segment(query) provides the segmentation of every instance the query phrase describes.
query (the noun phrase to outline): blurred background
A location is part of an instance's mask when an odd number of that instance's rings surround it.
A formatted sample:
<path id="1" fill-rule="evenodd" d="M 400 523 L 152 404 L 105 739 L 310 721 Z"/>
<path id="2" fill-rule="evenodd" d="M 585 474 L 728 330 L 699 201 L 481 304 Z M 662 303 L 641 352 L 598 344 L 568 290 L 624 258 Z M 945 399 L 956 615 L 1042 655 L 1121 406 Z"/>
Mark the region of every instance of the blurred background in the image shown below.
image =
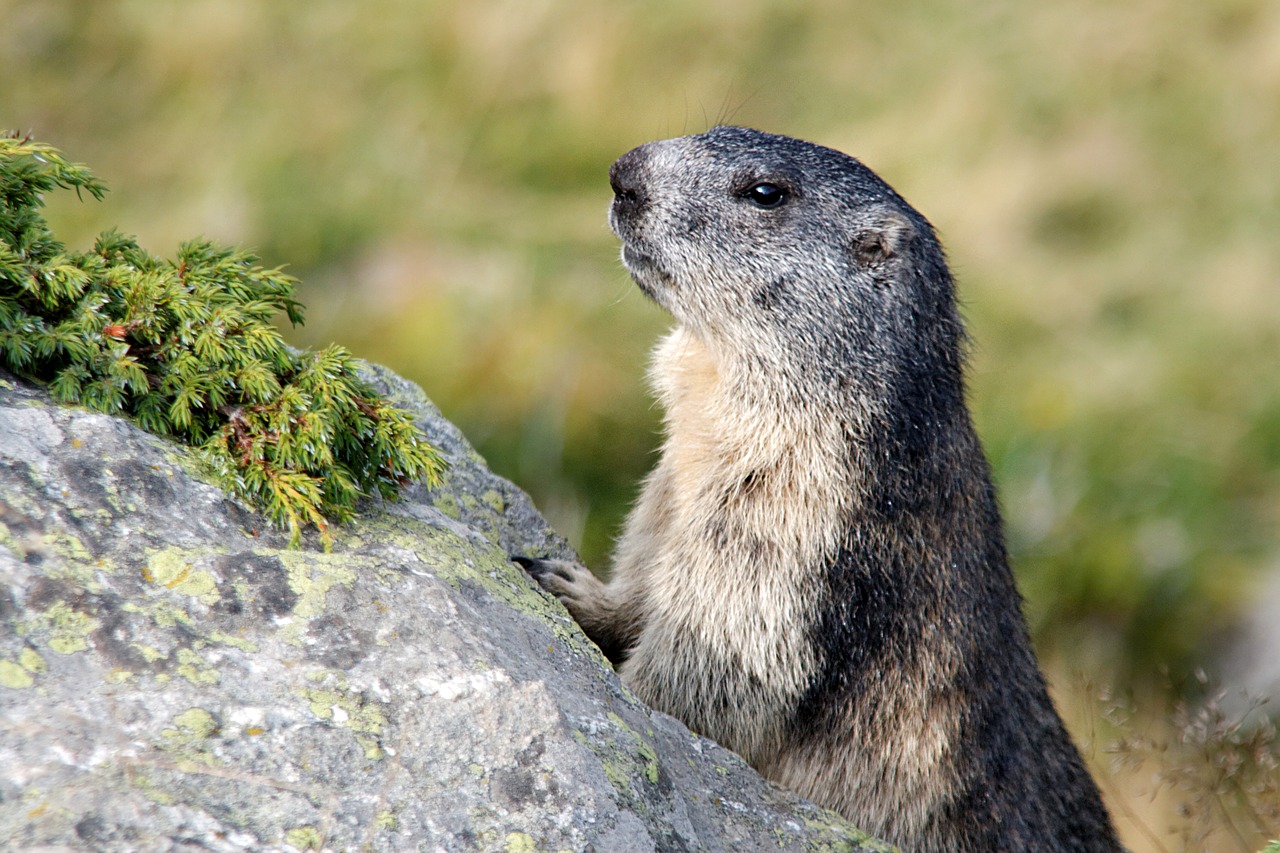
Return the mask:
<path id="1" fill-rule="evenodd" d="M 647 351 L 669 320 L 630 285 L 605 222 L 610 161 L 638 143 L 733 122 L 810 139 L 858 155 L 936 224 L 950 253 L 973 338 L 971 404 L 995 470 L 1028 617 L 1060 702 L 1134 850 L 1253 849 L 1280 832 L 1274 740 L 1237 719 L 1280 681 L 1280 3 L 1270 0 L 893 3 L 775 0 L 618 0 L 364 0 L 0 0 L 0 126 L 29 132 L 90 166 L 113 190 L 103 203 L 51 197 L 50 218 L 69 246 L 87 249 L 98 230 L 117 225 L 160 256 L 197 234 L 250 248 L 299 277 L 308 320 L 289 337 L 303 347 L 337 342 L 418 382 L 499 472 L 517 482 L 599 570 L 658 441 L 659 416 L 643 383 Z"/>

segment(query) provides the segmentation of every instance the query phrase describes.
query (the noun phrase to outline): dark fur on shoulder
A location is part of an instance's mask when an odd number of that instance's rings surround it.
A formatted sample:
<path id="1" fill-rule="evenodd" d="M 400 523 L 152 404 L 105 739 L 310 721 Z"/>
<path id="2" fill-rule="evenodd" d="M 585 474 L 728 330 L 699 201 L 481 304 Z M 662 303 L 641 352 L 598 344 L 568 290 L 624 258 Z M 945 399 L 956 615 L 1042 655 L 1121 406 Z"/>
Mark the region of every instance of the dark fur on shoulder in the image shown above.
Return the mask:
<path id="1" fill-rule="evenodd" d="M 615 196 L 610 221 L 623 241 L 623 260 L 642 290 L 671 313 L 678 325 L 656 349 L 651 379 L 666 408 L 666 443 L 621 537 L 608 586 L 572 563 L 521 560 L 614 660 L 624 681 L 643 699 L 739 752 L 761 772 L 910 851 L 1111 851 L 1121 849 L 1095 787 L 1054 709 L 1033 653 L 1008 561 L 988 466 L 967 412 L 963 378 L 964 334 L 945 257 L 930 224 L 870 170 L 851 157 L 810 143 L 741 128 L 718 127 L 705 134 L 643 145 L 619 159 L 610 173 Z"/>

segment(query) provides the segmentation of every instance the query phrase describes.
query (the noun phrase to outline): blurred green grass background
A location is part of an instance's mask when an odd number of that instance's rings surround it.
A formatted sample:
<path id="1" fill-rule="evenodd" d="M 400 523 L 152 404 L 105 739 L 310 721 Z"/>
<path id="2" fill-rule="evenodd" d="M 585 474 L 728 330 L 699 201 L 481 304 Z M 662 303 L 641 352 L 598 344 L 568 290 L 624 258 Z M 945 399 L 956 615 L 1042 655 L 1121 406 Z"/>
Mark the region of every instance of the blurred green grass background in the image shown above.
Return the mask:
<path id="1" fill-rule="evenodd" d="M 0 0 L 0 125 L 30 131 L 92 167 L 113 189 L 104 204 L 57 202 L 50 217 L 74 247 L 115 223 L 158 254 L 197 234 L 250 247 L 299 276 L 309 321 L 291 339 L 307 346 L 338 342 L 419 382 L 498 470 L 525 488 L 592 566 L 605 567 L 611 540 L 657 445 L 658 415 L 643 385 L 647 350 L 669 321 L 628 283 L 605 222 L 608 164 L 632 145 L 729 121 L 811 139 L 859 156 L 928 216 L 940 230 L 958 277 L 972 336 L 971 401 L 1006 507 L 1010 545 L 1039 649 L 1057 669 L 1140 690 L 1185 682 L 1196 666 L 1216 667 L 1263 578 L 1280 568 L 1280 5 L 1267 0 L 912 3 L 758 0 L 683 2 L 311 0 Z"/>

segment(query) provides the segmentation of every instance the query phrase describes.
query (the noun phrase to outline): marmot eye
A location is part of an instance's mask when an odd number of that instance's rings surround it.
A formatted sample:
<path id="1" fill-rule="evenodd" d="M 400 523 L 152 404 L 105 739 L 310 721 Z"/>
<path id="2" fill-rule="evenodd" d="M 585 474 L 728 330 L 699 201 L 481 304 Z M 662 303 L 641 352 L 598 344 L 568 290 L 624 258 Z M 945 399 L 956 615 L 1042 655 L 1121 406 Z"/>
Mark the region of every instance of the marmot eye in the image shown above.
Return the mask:
<path id="1" fill-rule="evenodd" d="M 768 182 L 760 182 L 750 187 L 745 194 L 752 202 L 763 208 L 774 208 L 779 206 L 785 201 L 787 193 L 780 187 Z"/>

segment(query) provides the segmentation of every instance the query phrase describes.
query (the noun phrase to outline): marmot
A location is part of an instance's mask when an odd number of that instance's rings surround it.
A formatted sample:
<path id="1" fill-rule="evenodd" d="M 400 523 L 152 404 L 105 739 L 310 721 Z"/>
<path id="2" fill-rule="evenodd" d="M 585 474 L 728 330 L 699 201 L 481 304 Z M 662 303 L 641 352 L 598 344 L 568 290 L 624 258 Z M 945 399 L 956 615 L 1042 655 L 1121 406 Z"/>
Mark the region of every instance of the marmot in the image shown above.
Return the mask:
<path id="1" fill-rule="evenodd" d="M 608 585 L 573 563 L 517 558 L 615 662 L 623 680 L 639 698 L 739 753 L 761 773 L 908 851 L 1112 851 L 1121 849 L 1097 790 L 1052 704 L 1033 652 L 1008 561 L 990 471 L 966 407 L 963 373 L 965 338 L 948 266 L 931 224 L 864 164 L 833 149 L 749 129 L 719 126 L 703 134 L 641 145 L 612 165 L 610 226 L 622 240 L 622 261 L 644 293 L 672 314 L 678 324 L 655 349 L 650 379 L 665 406 L 665 443 L 618 543 Z"/>

